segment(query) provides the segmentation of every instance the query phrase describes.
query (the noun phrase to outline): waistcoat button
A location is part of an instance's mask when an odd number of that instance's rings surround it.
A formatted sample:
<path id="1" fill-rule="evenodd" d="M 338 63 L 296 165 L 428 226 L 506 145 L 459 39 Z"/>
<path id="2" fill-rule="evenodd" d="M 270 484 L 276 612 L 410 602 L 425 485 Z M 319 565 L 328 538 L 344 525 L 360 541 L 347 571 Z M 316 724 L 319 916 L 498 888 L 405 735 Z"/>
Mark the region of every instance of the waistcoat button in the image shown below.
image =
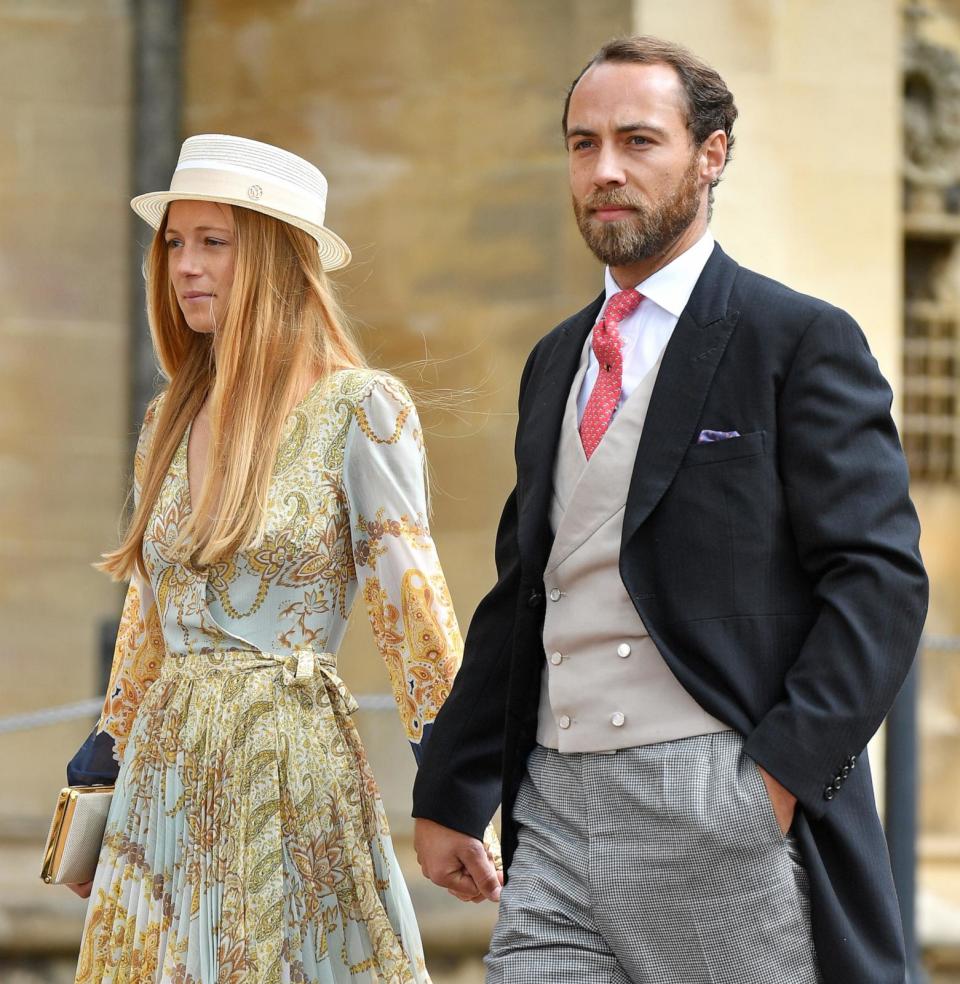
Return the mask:
<path id="1" fill-rule="evenodd" d="M 616 727 L 622 727 L 625 722 L 625 716 L 622 712 L 616 711 L 611 717 L 611 723 Z"/>
<path id="2" fill-rule="evenodd" d="M 551 601 L 556 602 L 560 600 L 562 593 L 559 588 L 555 588 L 551 590 L 549 597 L 550 597 Z"/>
<path id="3" fill-rule="evenodd" d="M 630 656 L 631 652 L 631 646 L 627 643 L 622 643 L 617 647 L 617 652 L 618 656 L 622 658 L 626 658 Z"/>
<path id="4" fill-rule="evenodd" d="M 551 653 L 550 660 L 551 664 L 555 666 L 560 664 L 563 658 L 562 654 L 558 652 Z"/>
<path id="5" fill-rule="evenodd" d="M 567 729 L 570 727 L 571 721 L 568 715 L 563 715 L 558 719 L 558 724 L 561 729 Z"/>

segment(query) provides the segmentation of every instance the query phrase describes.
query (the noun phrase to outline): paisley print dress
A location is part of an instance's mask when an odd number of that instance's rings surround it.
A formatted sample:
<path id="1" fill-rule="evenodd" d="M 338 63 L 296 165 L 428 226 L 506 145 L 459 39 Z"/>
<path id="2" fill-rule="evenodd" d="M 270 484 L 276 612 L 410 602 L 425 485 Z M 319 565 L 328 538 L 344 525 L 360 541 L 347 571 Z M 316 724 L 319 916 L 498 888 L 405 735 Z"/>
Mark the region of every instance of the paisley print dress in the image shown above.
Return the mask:
<path id="1" fill-rule="evenodd" d="M 463 643 L 428 527 L 422 436 L 415 407 L 397 380 L 373 370 L 343 370 L 320 381 L 287 419 L 270 489 L 265 537 L 260 545 L 202 570 L 177 557 L 172 547 L 190 507 L 186 433 L 175 455 L 151 515 L 143 547 L 148 580 L 134 577 L 127 592 L 109 689 L 98 725 L 67 771 L 71 782 L 109 780 L 119 772 L 85 924 L 76 982 L 168 982 L 178 984 L 259 984 L 269 982 L 429 982 L 411 903 L 394 854 L 381 801 L 350 714 L 357 706 L 338 675 L 336 656 L 355 595 L 361 593 L 407 735 L 418 754 L 458 667 Z M 135 474 L 140 473 L 157 405 L 148 412 L 139 441 Z"/>

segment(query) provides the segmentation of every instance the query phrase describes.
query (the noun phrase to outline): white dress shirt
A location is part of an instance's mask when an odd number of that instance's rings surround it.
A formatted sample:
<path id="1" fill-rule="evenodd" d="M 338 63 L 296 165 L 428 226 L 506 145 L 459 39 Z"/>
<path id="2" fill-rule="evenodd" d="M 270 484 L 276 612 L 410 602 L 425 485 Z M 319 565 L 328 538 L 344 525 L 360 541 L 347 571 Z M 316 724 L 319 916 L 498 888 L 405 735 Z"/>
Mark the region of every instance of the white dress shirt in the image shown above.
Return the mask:
<path id="1" fill-rule="evenodd" d="M 694 245 L 635 287 L 644 298 L 639 307 L 619 324 L 618 329 L 622 339 L 623 369 L 622 386 L 617 408 L 621 407 L 639 383 L 657 362 L 665 348 L 714 247 L 714 239 L 709 229 Z M 587 342 L 591 345 L 588 366 L 577 400 L 578 422 L 582 420 L 585 408 L 599 371 L 599 365 L 592 347 L 592 331 Z M 613 295 L 622 290 L 607 267 L 605 271 L 606 296 L 603 312 Z"/>

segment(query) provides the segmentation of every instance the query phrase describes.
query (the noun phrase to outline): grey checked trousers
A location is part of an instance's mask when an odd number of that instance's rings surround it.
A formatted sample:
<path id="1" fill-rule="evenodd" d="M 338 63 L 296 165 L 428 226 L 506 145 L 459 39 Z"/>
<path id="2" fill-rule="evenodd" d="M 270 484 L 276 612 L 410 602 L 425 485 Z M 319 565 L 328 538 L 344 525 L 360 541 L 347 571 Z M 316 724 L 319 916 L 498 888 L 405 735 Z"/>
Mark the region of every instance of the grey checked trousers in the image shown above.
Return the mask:
<path id="1" fill-rule="evenodd" d="M 487 959 L 487 984 L 819 984 L 820 980 L 811 934 L 806 874 L 793 838 L 782 836 L 759 770 L 743 752 L 743 739 L 731 731 L 613 752 L 564 754 L 537 746 L 530 756 L 513 814 L 519 826 L 519 842 L 501 899 L 499 917 Z"/>

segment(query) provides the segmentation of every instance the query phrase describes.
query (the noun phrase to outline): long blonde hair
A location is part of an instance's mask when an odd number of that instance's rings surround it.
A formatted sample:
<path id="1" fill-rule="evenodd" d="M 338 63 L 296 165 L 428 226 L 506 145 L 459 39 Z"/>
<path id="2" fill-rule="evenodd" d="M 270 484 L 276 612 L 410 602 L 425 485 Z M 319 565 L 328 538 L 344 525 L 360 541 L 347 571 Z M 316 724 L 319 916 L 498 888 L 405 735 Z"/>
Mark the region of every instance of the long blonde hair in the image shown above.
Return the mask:
<path id="1" fill-rule="evenodd" d="M 153 424 L 152 438 L 146 451 L 138 501 L 120 547 L 104 555 L 98 567 L 120 581 L 138 570 L 143 574 L 142 546 L 147 523 L 162 483 L 187 427 L 210 396 L 211 432 L 203 486 L 177 541 L 197 565 L 207 565 L 262 540 L 268 490 L 283 427 L 306 379 L 341 369 L 366 365 L 320 263 L 316 243 L 307 233 L 272 217 L 243 207 L 233 209 L 236 232 L 234 280 L 223 321 L 212 335 L 192 332 L 181 313 L 169 275 L 165 217 L 151 244 L 145 263 L 148 317 L 156 356 L 168 383 Z"/>

